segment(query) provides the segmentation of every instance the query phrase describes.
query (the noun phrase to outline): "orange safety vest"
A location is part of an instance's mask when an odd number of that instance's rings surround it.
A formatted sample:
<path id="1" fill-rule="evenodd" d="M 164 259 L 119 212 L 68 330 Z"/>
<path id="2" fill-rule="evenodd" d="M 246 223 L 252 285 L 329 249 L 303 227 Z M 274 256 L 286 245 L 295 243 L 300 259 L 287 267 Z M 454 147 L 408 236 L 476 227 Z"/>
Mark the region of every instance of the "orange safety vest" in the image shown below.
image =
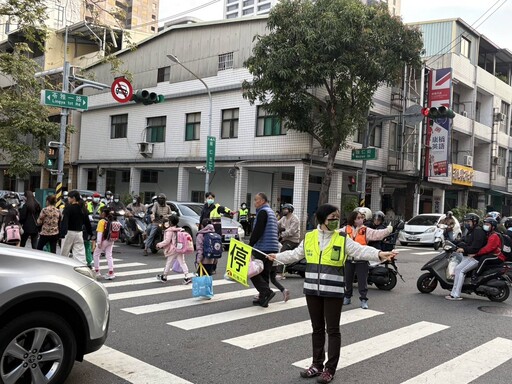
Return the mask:
<path id="1" fill-rule="evenodd" d="M 362 226 L 355 237 L 353 235 L 353 227 L 348 225 L 346 227 L 346 234 L 353 240 L 358 243 L 362 245 L 367 245 L 366 234 L 366 229 L 368 229 L 364 226 Z"/>

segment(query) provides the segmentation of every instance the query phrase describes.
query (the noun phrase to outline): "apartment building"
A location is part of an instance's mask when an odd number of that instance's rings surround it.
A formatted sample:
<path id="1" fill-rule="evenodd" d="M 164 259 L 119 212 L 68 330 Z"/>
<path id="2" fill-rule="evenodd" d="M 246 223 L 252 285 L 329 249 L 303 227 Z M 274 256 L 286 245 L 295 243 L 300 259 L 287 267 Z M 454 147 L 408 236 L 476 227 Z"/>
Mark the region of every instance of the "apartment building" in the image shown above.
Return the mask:
<path id="1" fill-rule="evenodd" d="M 487 37 L 480 34 L 461 19 L 449 19 L 415 23 L 423 33 L 426 66 L 433 69 L 450 68 L 452 75 L 451 99 L 453 109 L 457 114 L 452 123 L 452 127 L 449 137 L 451 149 L 449 159 L 451 166 L 450 178 L 443 180 L 429 181 L 427 191 L 436 190 L 447 209 L 466 205 L 484 210 L 497 210 L 509 215 L 512 201 L 512 158 L 511 153 L 512 143 L 511 118 L 512 88 L 512 52 L 498 46 Z"/>
<path id="2" fill-rule="evenodd" d="M 224 0 L 224 18 L 227 19 L 250 16 L 268 14 L 273 6 L 277 4 L 280 0 Z M 401 14 L 401 0 L 361 0 L 361 2 L 368 5 L 381 2 L 388 3 L 390 14 L 394 16 Z"/>

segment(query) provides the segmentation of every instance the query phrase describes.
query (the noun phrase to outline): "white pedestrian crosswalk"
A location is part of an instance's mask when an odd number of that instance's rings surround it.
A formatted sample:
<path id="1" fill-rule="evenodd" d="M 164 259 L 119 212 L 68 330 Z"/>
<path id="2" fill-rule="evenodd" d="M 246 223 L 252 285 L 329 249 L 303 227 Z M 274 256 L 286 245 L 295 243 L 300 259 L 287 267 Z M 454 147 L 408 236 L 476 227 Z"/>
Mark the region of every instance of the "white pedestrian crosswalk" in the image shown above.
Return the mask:
<path id="1" fill-rule="evenodd" d="M 155 274 L 161 272 L 163 268 L 147 268 L 146 264 L 115 260 L 117 281 L 104 282 L 104 286 L 110 291 L 110 300 L 121 302 L 115 306 L 125 312 L 142 318 L 149 314 L 162 313 L 160 325 L 174 327 L 186 332 L 212 327 L 220 327 L 224 324 L 255 318 L 278 314 L 285 320 L 287 311 L 295 310 L 301 320 L 276 327 L 270 321 L 265 329 L 241 334 L 225 339 L 212 340 L 233 348 L 246 350 L 249 355 L 256 349 L 300 337 L 309 337 L 312 330 L 303 295 L 286 302 L 274 300 L 267 309 L 251 305 L 249 300 L 240 301 L 240 308 L 219 311 L 219 303 L 251 297 L 258 292 L 252 288 L 246 288 L 234 282 L 215 276 L 214 287 L 225 286 L 224 292 L 216 293 L 212 299 L 173 297 L 175 293 L 191 290 L 191 285 L 180 284 L 184 274 L 170 274 L 166 285 L 155 280 Z M 460 355 L 407 380 L 401 384 L 470 383 L 512 359 L 512 340 L 498 337 L 467 351 L 462 351 Z M 337 371 L 356 364 L 369 364 L 379 355 L 417 342 L 450 330 L 450 326 L 436 322 L 420 321 L 383 332 L 341 348 L 341 356 Z M 105 345 L 98 351 L 85 357 L 87 361 L 116 375 L 131 383 L 168 382 L 180 384 L 189 384 L 193 383 Z M 385 324 L 386 313 L 370 309 L 346 309 L 344 306 L 340 323 L 341 327 L 356 323 L 363 327 L 369 324 Z M 201 316 L 193 316 L 185 309 L 195 306 L 207 306 L 209 314 Z M 311 364 L 310 350 L 306 349 L 302 360 L 290 364 L 303 369 Z M 157 298 L 150 303 L 141 305 L 141 297 Z M 167 313 L 173 315 L 173 321 L 166 320 Z M 430 255 L 431 251 L 418 253 Z M 132 299 L 138 299 L 131 305 Z M 124 269 L 117 273 L 117 268 Z"/>

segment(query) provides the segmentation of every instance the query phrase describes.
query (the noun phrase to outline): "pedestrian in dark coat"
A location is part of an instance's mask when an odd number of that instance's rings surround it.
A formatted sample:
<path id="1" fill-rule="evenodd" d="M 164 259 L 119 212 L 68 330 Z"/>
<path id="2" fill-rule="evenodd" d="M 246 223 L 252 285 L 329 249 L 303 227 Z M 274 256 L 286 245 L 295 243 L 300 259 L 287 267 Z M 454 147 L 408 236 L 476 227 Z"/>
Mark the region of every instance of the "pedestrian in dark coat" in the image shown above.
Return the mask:
<path id="1" fill-rule="evenodd" d="M 25 191 L 26 202 L 20 210 L 20 223 L 22 224 L 23 232 L 21 239 L 20 246 L 24 248 L 29 237 L 30 237 L 31 241 L 32 249 L 37 249 L 37 244 L 39 233 L 37 224 L 37 220 L 41 211 L 41 207 L 35 198 L 32 191 Z"/>

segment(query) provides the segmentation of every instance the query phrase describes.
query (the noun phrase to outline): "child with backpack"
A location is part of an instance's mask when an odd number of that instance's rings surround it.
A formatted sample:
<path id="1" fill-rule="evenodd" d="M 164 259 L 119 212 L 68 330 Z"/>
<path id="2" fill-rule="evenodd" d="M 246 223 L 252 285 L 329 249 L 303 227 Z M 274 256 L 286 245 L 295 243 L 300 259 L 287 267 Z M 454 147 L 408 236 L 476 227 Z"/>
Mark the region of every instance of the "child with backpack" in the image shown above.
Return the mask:
<path id="1" fill-rule="evenodd" d="M 98 223 L 96 231 L 97 232 L 96 239 L 96 247 L 93 254 L 95 272 L 98 278 L 102 276 L 100 272 L 100 267 L 99 263 L 101 254 L 104 253 L 107 260 L 108 268 L 108 273 L 104 279 L 111 280 L 115 278 L 114 269 L 114 263 L 112 254 L 115 235 L 113 240 L 110 235 L 113 220 L 115 219 L 108 208 L 103 208 L 103 209 L 100 215 L 101 219 Z"/>
<path id="2" fill-rule="evenodd" d="M 223 248 L 221 236 L 217 234 L 214 227 L 209 219 L 204 219 L 202 223 L 202 229 L 197 233 L 196 240 L 196 263 L 197 269 L 196 273 L 199 274 L 199 264 L 202 263 L 207 272 L 210 276 L 214 273 L 218 260 L 222 255 Z"/>
<path id="3" fill-rule="evenodd" d="M 15 246 L 20 246 L 21 236 L 23 234 L 23 230 L 19 221 L 19 218 L 17 210 L 13 208 L 9 208 L 5 217 L 2 225 L 0 231 L 0 239 L 7 244 Z"/>
<path id="4" fill-rule="evenodd" d="M 166 258 L 166 262 L 163 274 L 159 274 L 155 277 L 163 283 L 167 282 L 167 276 L 171 269 L 175 260 L 178 262 L 184 274 L 184 284 L 188 284 L 192 282 L 192 280 L 189 276 L 189 270 L 185 260 L 184 256 L 190 249 L 190 245 L 188 242 L 192 239 L 190 237 L 182 228 L 178 227 L 179 219 L 176 215 L 170 215 L 169 218 L 164 219 L 162 224 L 164 229 L 164 240 L 156 244 L 157 249 L 164 249 L 164 255 Z M 184 244 L 184 238 L 190 238 L 186 240 L 188 244 Z M 192 245 L 192 252 L 193 250 L 193 243 Z"/>

